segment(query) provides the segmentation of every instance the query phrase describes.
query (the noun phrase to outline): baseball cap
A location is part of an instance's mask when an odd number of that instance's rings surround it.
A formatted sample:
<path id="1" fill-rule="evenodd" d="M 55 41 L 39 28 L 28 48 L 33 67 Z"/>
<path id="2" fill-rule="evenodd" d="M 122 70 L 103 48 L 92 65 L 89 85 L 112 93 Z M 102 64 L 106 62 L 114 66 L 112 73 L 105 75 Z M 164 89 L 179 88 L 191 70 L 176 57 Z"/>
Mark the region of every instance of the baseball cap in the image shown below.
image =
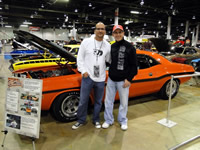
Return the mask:
<path id="1" fill-rule="evenodd" d="M 123 27 L 120 25 L 115 25 L 113 28 L 113 32 L 117 29 L 119 29 L 123 31 L 124 31 Z"/>

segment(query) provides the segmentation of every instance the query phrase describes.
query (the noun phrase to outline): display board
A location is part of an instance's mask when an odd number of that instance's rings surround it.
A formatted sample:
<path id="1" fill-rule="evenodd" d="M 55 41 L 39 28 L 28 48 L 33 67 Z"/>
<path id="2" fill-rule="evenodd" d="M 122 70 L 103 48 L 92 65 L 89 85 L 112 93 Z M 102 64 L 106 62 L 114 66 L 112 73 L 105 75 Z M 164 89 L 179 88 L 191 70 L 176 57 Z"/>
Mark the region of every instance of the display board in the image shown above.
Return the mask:
<path id="1" fill-rule="evenodd" d="M 5 130 L 11 131 L 16 133 L 35 138 L 39 138 L 40 122 L 41 107 L 42 89 L 42 80 L 35 79 L 19 78 L 13 77 L 9 77 L 7 81 L 6 101 L 5 106 Z"/>

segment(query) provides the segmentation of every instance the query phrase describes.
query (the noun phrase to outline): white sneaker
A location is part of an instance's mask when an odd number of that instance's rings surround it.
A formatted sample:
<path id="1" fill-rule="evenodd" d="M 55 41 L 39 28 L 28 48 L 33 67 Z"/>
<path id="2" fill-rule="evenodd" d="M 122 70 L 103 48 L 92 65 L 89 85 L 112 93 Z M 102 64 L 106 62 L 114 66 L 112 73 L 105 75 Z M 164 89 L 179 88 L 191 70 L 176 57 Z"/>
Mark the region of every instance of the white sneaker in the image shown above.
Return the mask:
<path id="1" fill-rule="evenodd" d="M 102 126 L 102 128 L 106 129 L 111 125 L 113 124 L 109 124 L 106 122 L 104 122 Z"/>
<path id="2" fill-rule="evenodd" d="M 121 129 L 124 131 L 128 129 L 128 126 L 126 125 L 121 125 Z"/>
<path id="3" fill-rule="evenodd" d="M 95 124 L 94 122 L 95 128 L 100 129 L 101 128 L 101 124 L 98 122 L 96 122 Z"/>

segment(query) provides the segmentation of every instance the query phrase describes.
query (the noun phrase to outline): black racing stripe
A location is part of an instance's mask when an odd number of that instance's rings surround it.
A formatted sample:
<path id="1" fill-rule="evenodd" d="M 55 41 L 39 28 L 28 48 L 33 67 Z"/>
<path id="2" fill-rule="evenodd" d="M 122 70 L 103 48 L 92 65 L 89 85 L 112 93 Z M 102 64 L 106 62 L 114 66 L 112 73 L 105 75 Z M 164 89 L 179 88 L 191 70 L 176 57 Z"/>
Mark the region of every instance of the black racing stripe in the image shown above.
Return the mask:
<path id="1" fill-rule="evenodd" d="M 154 81 L 159 80 L 166 77 L 173 75 L 174 76 L 181 75 L 192 74 L 195 72 L 184 72 L 182 73 L 177 73 L 164 75 L 157 78 L 146 79 L 138 80 L 132 80 L 131 83 L 145 82 Z"/>
<path id="2" fill-rule="evenodd" d="M 138 80 L 132 80 L 131 83 L 132 83 L 147 82 L 159 80 L 166 77 L 173 75 L 175 76 L 176 75 L 183 75 L 188 74 L 192 74 L 195 72 L 185 72 L 183 73 L 177 73 L 164 75 L 157 78 L 146 79 Z M 79 87 L 73 87 L 75 88 L 71 88 L 59 89 L 55 90 L 47 91 L 42 92 L 42 94 L 45 94 L 58 92 L 66 90 L 79 89 L 81 88 Z"/>
<path id="3" fill-rule="evenodd" d="M 45 94 L 58 92 L 66 90 L 79 89 L 81 88 L 79 87 L 73 87 L 75 88 L 71 88 L 59 89 L 55 90 L 47 91 L 42 92 L 42 94 Z"/>

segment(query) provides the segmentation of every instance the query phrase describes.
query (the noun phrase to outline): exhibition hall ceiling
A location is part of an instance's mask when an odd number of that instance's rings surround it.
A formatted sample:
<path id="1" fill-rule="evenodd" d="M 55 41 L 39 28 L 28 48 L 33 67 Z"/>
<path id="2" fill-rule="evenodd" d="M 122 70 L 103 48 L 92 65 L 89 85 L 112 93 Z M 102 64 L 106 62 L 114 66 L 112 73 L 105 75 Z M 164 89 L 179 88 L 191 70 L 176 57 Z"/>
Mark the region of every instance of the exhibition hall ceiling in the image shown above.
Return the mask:
<path id="1" fill-rule="evenodd" d="M 166 35 L 168 21 L 168 17 L 171 16 L 172 23 L 172 27 L 171 32 L 175 35 L 179 35 L 184 34 L 185 30 L 186 21 L 188 20 L 190 24 L 189 29 L 191 33 L 200 21 L 200 0 L 192 0 L 188 1 L 184 0 L 0 0 L 0 19 L 1 26 L 7 26 L 9 25 L 17 28 L 21 25 L 28 24 L 30 23 L 29 27 L 30 26 L 46 28 L 63 28 L 72 29 L 74 21 L 78 33 L 93 33 L 94 27 L 96 23 L 100 21 L 104 22 L 107 26 L 107 34 L 111 34 L 112 27 L 114 23 L 115 17 L 115 11 L 118 7 L 119 11 L 118 15 L 119 19 L 119 24 L 122 24 L 132 35 L 136 35 L 141 34 L 142 30 L 146 34 L 155 34 L 158 30 L 160 34 Z"/>

